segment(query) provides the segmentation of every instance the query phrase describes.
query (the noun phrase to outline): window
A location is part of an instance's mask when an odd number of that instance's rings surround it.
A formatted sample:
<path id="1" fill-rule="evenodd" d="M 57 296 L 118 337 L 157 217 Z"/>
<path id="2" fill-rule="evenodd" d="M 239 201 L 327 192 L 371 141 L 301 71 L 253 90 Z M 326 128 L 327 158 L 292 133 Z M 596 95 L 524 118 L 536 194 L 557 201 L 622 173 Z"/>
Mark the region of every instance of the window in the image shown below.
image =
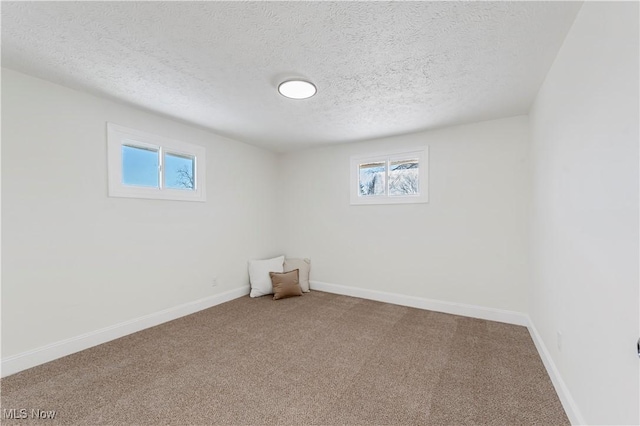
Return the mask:
<path id="1" fill-rule="evenodd" d="M 110 123 L 107 124 L 109 196 L 116 197 L 144 198 L 191 201 L 206 201 L 205 182 L 205 169 L 206 159 L 204 147 L 168 139 Z"/>
<path id="2" fill-rule="evenodd" d="M 427 169 L 428 161 L 428 151 L 426 146 L 414 150 L 390 152 L 372 155 L 351 157 L 351 204 L 384 204 L 407 203 L 426 203 L 428 199 L 428 173 Z"/>

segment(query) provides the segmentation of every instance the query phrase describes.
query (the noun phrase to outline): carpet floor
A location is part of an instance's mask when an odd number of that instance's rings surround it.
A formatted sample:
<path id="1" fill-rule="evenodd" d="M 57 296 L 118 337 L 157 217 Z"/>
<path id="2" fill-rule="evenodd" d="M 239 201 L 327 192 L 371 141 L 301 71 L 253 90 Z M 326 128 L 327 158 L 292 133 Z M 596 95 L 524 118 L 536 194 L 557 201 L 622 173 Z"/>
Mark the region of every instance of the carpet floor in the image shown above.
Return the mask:
<path id="1" fill-rule="evenodd" d="M 561 425 L 570 424 L 526 328 L 512 325 L 433 312 L 320 292 L 313 292 L 300 297 L 275 301 L 267 297 L 252 300 L 247 296 L 36 367 L 0 380 L 4 424 L 148 424 L 152 425 L 273 424 L 385 424 L 458 425 L 472 424 L 513 425 L 536 424 Z M 57 411 L 54 419 L 36 421 L 31 416 L 32 410 Z M 10 409 L 26 409 L 27 420 L 12 420 L 7 418 Z"/>

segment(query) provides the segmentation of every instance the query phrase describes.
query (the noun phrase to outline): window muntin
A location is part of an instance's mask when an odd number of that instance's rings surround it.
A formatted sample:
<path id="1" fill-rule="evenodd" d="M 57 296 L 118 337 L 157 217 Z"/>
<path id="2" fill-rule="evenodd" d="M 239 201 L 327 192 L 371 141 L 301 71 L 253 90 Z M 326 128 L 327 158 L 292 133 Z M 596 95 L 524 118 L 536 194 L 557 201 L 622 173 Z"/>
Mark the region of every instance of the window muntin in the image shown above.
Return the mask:
<path id="1" fill-rule="evenodd" d="M 109 196 L 118 197 L 165 199 L 165 200 L 206 201 L 205 178 L 206 152 L 204 147 L 179 141 L 171 140 L 107 122 Z"/>
<path id="2" fill-rule="evenodd" d="M 418 149 L 409 151 L 397 151 L 366 156 L 355 156 L 351 158 L 351 204 L 384 204 L 407 203 L 423 203 L 428 201 L 427 190 L 427 148 L 423 147 Z"/>

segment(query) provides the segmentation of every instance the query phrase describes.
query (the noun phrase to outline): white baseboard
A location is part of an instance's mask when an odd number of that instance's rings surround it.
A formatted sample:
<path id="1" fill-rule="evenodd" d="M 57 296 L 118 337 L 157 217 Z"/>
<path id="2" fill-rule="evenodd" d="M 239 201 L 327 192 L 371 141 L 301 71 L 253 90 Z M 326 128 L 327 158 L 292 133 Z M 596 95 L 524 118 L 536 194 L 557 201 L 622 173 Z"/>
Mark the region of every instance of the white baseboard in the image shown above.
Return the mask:
<path id="1" fill-rule="evenodd" d="M 528 315 L 523 313 L 471 305 L 436 300 L 379 291 L 315 281 L 310 281 L 311 289 L 321 291 L 405 306 L 457 315 L 519 325 L 527 327 L 534 343 L 566 413 L 572 425 L 581 425 L 585 424 L 584 420 L 566 385 L 562 379 L 545 345 Z"/>
<path id="2" fill-rule="evenodd" d="M 517 325 L 526 326 L 529 324 L 527 315 L 518 312 L 491 308 L 465 304 L 435 300 L 418 297 L 341 285 L 327 283 L 316 281 L 310 281 L 311 289 L 372 300 L 399 305 L 463 316 L 489 320 Z"/>
<path id="3" fill-rule="evenodd" d="M 4 377 L 21 371 L 101 344 L 196 312 L 249 294 L 249 287 L 246 286 L 183 304 L 127 321 L 67 339 L 2 359 L 1 364 L 1 376 Z"/>
<path id="4" fill-rule="evenodd" d="M 548 350 L 531 319 L 528 317 L 528 328 L 533 341 L 549 375 L 560 400 L 567 415 L 572 425 L 585 425 L 586 423 L 577 405 L 571 395 L 556 366 L 552 359 Z"/>
<path id="5" fill-rule="evenodd" d="M 310 281 L 311 289 L 416 308 L 518 325 L 527 326 L 533 341 L 549 375 L 565 411 L 573 426 L 586 424 L 582 416 L 537 330 L 528 315 L 517 312 L 417 297 L 315 281 Z M 249 286 L 236 289 L 180 305 L 74 337 L 2 359 L 1 364 L 1 378 L 27 369 L 86 349 L 199 311 L 249 294 Z"/>

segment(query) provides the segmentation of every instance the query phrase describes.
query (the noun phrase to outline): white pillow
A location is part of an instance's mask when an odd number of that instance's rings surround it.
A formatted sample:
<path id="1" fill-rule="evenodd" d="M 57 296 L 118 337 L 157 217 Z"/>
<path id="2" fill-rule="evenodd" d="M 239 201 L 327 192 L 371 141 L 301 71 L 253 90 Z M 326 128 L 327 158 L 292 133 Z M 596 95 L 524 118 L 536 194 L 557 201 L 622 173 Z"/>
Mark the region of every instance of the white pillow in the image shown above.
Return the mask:
<path id="1" fill-rule="evenodd" d="M 254 298 L 266 295 L 273 294 L 273 287 L 269 272 L 283 273 L 284 255 L 276 258 L 265 260 L 255 260 L 249 261 L 249 275 L 251 287 L 250 296 Z"/>
<path id="2" fill-rule="evenodd" d="M 305 259 L 286 258 L 284 264 L 284 272 L 289 272 L 298 269 L 299 271 L 299 283 L 301 288 L 303 292 L 310 292 L 310 285 L 309 281 L 310 269 L 310 259 L 305 258 Z"/>

